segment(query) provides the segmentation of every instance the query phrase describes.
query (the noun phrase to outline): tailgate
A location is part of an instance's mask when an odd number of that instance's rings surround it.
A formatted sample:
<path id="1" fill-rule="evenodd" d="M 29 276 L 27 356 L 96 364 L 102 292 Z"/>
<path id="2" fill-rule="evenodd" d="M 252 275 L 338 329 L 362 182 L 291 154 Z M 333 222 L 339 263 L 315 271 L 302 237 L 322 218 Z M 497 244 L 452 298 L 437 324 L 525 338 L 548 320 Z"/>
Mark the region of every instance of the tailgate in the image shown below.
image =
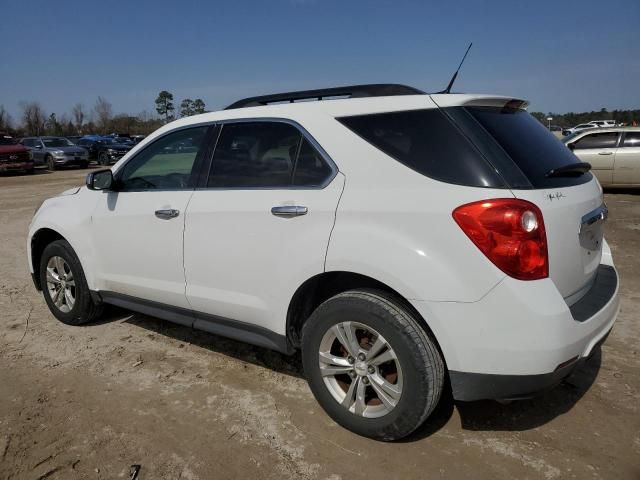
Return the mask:
<path id="1" fill-rule="evenodd" d="M 547 236 L 549 263 L 549 276 L 569 305 L 579 300 L 592 284 L 602 257 L 603 225 L 607 215 L 599 185 L 594 180 L 581 185 L 555 189 L 535 190 L 512 190 L 516 197 L 530 201 L 538 206 L 542 212 Z"/>

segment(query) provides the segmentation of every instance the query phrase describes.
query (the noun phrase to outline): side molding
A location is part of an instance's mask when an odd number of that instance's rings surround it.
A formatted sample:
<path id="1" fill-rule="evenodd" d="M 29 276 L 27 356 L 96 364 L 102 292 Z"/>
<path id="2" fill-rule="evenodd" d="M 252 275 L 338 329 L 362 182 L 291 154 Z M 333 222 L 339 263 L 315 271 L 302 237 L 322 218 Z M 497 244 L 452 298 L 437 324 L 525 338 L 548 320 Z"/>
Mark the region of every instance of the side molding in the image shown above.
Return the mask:
<path id="1" fill-rule="evenodd" d="M 105 303 L 193 328 L 283 353 L 289 355 L 293 354 L 295 350 L 284 335 L 280 335 L 272 331 L 259 326 L 233 320 L 147 300 L 113 292 L 102 291 L 100 292 L 91 292 L 92 298 L 99 299 Z"/>

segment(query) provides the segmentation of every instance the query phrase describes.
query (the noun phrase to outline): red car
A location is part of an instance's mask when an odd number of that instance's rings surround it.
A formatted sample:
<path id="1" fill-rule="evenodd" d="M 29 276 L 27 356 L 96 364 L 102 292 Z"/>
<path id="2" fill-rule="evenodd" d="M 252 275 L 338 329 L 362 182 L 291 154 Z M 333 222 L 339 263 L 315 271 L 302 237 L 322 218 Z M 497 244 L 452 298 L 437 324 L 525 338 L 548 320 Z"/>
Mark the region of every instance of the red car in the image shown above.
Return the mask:
<path id="1" fill-rule="evenodd" d="M 28 149 L 21 145 L 12 137 L 6 134 L 0 133 L 0 173 L 10 171 L 24 171 L 30 174 L 34 173 L 34 163 L 32 154 Z"/>

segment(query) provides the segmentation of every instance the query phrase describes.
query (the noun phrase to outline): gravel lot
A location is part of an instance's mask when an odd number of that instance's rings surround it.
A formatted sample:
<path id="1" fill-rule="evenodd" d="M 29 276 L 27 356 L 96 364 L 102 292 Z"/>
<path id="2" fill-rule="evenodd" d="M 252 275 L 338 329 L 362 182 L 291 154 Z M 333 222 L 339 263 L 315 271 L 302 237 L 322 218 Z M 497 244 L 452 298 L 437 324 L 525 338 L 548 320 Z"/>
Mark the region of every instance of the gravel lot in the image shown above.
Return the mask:
<path id="1" fill-rule="evenodd" d="M 310 479 L 519 478 L 640 479 L 640 227 L 640 191 L 615 191 L 605 194 L 611 215 L 606 230 L 621 277 L 622 312 L 610 338 L 584 369 L 557 388 L 536 399 L 503 405 L 493 402 L 455 403 L 445 398 L 433 419 L 404 443 L 386 444 L 360 438 L 337 426 L 317 405 L 302 377 L 300 360 L 121 310 L 112 310 L 106 320 L 83 327 L 68 327 L 56 321 L 31 283 L 26 264 L 26 233 L 34 208 L 45 198 L 82 183 L 86 171 L 76 170 L 23 176 L 0 177 L 0 453 L 0 479 L 129 478 L 129 465 L 142 464 L 139 479 L 225 479 L 229 478 Z"/>

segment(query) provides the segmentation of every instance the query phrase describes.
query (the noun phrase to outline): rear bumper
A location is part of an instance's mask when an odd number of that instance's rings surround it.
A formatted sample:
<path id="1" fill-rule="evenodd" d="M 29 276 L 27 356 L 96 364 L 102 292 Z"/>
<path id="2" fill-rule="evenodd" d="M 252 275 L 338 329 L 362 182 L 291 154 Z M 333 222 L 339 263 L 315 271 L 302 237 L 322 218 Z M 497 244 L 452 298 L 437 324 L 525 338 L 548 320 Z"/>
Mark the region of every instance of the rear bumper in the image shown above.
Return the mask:
<path id="1" fill-rule="evenodd" d="M 550 279 L 528 282 L 506 278 L 482 299 L 474 303 L 436 302 L 413 302 L 416 307 L 426 320 L 439 342 L 449 369 L 454 398 L 466 401 L 485 399 L 503 399 L 527 397 L 556 385 L 591 355 L 597 345 L 605 340 L 617 317 L 619 309 L 618 276 L 614 266 L 604 263 L 599 266 L 596 282 L 580 301 L 569 307 Z"/>
<path id="2" fill-rule="evenodd" d="M 559 365 L 553 372 L 533 375 L 499 375 L 449 371 L 451 385 L 454 398 L 460 401 L 473 401 L 487 399 L 512 400 L 529 398 L 555 387 L 575 371 L 579 369 L 583 364 L 606 339 L 612 330 L 608 330 L 602 338 L 597 341 L 588 356 L 584 357 L 571 359 L 564 364 Z"/>

